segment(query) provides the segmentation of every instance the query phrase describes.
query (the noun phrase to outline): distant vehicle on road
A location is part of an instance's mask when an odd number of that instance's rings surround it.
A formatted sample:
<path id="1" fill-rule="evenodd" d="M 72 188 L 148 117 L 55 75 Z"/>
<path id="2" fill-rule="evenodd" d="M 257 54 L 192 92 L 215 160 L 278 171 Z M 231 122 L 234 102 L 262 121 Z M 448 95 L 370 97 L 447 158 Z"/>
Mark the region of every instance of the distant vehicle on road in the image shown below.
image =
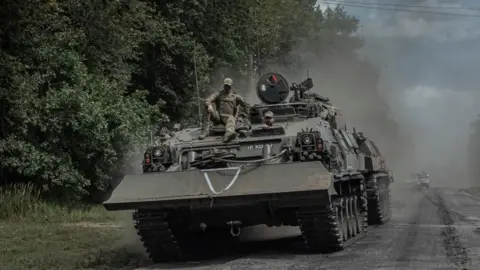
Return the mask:
<path id="1" fill-rule="evenodd" d="M 410 179 L 406 180 L 406 182 L 411 184 L 413 188 L 417 189 L 421 189 L 419 190 L 426 188 L 427 190 L 430 186 L 430 176 L 424 171 L 423 171 L 419 173 L 413 173 L 410 175 Z"/>
<path id="2" fill-rule="evenodd" d="M 423 188 L 427 188 L 427 190 L 430 186 L 430 181 L 429 176 L 425 171 L 421 171 L 423 172 L 417 174 L 417 188 L 421 189 Z"/>

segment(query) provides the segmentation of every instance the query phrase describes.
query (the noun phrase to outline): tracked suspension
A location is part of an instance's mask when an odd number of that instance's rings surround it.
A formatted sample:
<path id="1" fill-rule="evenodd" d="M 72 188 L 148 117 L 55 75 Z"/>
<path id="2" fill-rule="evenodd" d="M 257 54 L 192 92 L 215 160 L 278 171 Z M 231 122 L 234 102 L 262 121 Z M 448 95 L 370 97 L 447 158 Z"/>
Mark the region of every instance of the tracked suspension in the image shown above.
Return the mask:
<path id="1" fill-rule="evenodd" d="M 137 211 L 133 214 L 133 218 L 137 232 L 151 260 L 156 263 L 172 261 L 182 261 L 208 258 L 218 252 L 224 251 L 226 246 L 234 242 L 237 237 L 241 232 L 240 227 L 241 223 L 237 221 L 231 221 L 224 230 L 213 229 L 207 230 L 206 223 L 199 224 L 199 231 L 191 230 L 189 223 L 180 213 L 170 213 L 160 210 L 149 210 L 143 209 Z"/>
<path id="2" fill-rule="evenodd" d="M 148 210 L 150 211 L 137 210 L 133 215 L 133 219 L 135 223 L 135 227 L 140 238 L 151 260 L 155 262 L 162 262 L 174 260 L 180 260 L 185 257 L 179 245 L 179 241 L 177 240 L 173 231 L 170 227 L 167 218 L 167 213 L 162 211 Z"/>
<path id="3" fill-rule="evenodd" d="M 384 224 L 388 222 L 391 216 L 391 200 L 390 183 L 384 179 L 380 184 L 378 179 L 374 181 L 373 179 L 368 182 L 368 223 L 371 225 L 379 225 Z"/>
<path id="4" fill-rule="evenodd" d="M 334 199 L 331 203 L 322 207 L 312 207 L 299 209 L 297 213 L 298 221 L 302 234 L 306 249 L 311 252 L 332 252 L 340 250 L 351 244 L 366 234 L 367 228 L 367 204 L 366 191 L 362 187 L 354 194 Z"/>
<path id="5" fill-rule="evenodd" d="M 368 225 L 370 203 L 372 199 L 379 198 L 379 203 L 383 198 L 381 194 L 386 194 L 389 200 L 389 189 L 380 190 L 371 198 L 367 198 L 367 190 L 362 183 L 353 193 L 340 197 L 333 197 L 330 204 L 312 207 L 304 207 L 297 210 L 297 219 L 306 249 L 311 252 L 332 252 L 340 250 L 348 246 L 366 234 Z M 210 248 L 217 239 L 214 235 L 205 234 L 206 225 L 200 227 L 203 234 L 192 233 L 188 226 L 189 222 L 182 217 L 181 213 L 170 213 L 160 210 L 153 210 L 141 209 L 132 214 L 136 229 L 146 250 L 153 262 L 163 262 L 204 258 L 209 255 Z M 220 236 L 221 243 L 226 241 L 225 235 L 238 235 L 240 223 L 236 221 L 230 221 L 224 232 Z M 380 203 L 374 204 L 377 217 L 381 215 L 383 220 L 389 215 L 384 214 L 388 205 Z"/>

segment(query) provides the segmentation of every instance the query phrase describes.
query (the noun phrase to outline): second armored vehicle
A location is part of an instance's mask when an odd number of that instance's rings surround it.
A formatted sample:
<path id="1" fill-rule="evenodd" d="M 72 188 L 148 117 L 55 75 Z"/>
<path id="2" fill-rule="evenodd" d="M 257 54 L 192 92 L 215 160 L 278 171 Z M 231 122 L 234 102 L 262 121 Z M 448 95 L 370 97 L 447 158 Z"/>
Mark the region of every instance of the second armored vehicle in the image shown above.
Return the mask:
<path id="1" fill-rule="evenodd" d="M 429 176 L 426 172 L 422 171 L 422 172 L 416 175 L 417 176 L 416 179 L 417 188 L 420 189 L 426 188 L 427 190 L 430 186 L 430 181 Z"/>
<path id="2" fill-rule="evenodd" d="M 189 259 L 202 254 L 218 242 L 225 243 L 228 238 L 235 239 L 244 227 L 262 224 L 273 226 L 287 225 L 300 227 L 305 250 L 311 252 L 328 252 L 341 249 L 366 233 L 368 224 L 383 224 L 390 218 L 390 184 L 393 180 L 386 166 L 385 161 L 376 145 L 361 133 L 347 130 L 340 110 L 332 105 L 327 98 L 306 92 L 314 86 L 312 80 L 308 79 L 301 83 L 289 85 L 284 77 L 274 72 L 261 77 L 257 85 L 257 93 L 263 103 L 252 107 L 248 119 L 239 125 L 237 140 L 222 144 L 223 126 L 215 123 L 211 126 L 209 136 L 199 141 L 200 128 L 184 129 L 171 133 L 157 145 L 147 149 L 144 158 L 142 175 L 127 175 L 104 204 L 108 211 L 134 209 L 133 219 L 137 230 L 152 260 L 156 262 Z M 290 91 L 295 92 L 290 101 L 286 101 Z"/>

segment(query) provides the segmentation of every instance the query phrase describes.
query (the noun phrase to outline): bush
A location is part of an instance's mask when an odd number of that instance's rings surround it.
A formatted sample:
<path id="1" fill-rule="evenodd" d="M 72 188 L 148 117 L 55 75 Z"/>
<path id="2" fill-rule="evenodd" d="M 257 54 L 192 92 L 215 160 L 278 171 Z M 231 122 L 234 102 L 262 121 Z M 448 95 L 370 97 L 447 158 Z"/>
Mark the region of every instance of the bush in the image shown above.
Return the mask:
<path id="1" fill-rule="evenodd" d="M 140 5 L 130 7 L 118 2 L 89 2 L 68 0 L 60 2 L 47 3 L 35 1 L 19 4 L 9 1 L 0 3 L 0 43 L 1 47 L 0 54 L 0 105 L 4 118 L 0 123 L 0 157 L 4 179 L 11 179 L 15 182 L 30 181 L 54 197 L 79 198 L 91 191 L 104 190 L 111 176 L 122 172 L 124 159 L 128 157 L 132 143 L 142 139 L 144 132 L 154 121 L 161 123 L 164 118 L 159 113 L 159 107 L 146 103 L 145 92 L 127 89 L 142 40 L 143 23 L 149 20 L 143 17 L 145 9 Z M 91 16 L 88 23 L 84 23 L 87 16 Z"/>
<path id="2" fill-rule="evenodd" d="M 101 221 L 112 221 L 116 218 L 111 214 L 107 213 L 105 209 L 101 206 L 97 206 L 80 203 L 76 201 L 70 203 L 49 201 L 42 198 L 41 191 L 32 184 L 18 184 L 7 185 L 0 188 L 0 220 L 17 221 L 54 222 L 62 222 Z"/>

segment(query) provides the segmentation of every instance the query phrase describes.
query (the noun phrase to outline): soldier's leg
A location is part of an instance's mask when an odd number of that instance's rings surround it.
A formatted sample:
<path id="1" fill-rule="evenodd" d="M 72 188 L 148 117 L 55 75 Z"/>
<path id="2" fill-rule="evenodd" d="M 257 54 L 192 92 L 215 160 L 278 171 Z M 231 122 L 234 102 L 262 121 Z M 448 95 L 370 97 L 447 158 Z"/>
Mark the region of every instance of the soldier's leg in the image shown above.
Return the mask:
<path id="1" fill-rule="evenodd" d="M 198 139 L 202 140 L 206 138 L 208 136 L 210 123 L 210 118 L 208 113 L 206 112 L 203 113 L 202 122 L 201 131 L 199 136 Z"/>
<path id="2" fill-rule="evenodd" d="M 223 140 L 225 143 L 230 141 L 234 139 L 236 136 L 235 128 L 236 124 L 235 122 L 235 118 L 233 115 L 229 115 L 223 114 L 221 115 L 222 121 L 225 125 L 225 131 L 224 140 Z"/>
<path id="3" fill-rule="evenodd" d="M 209 113 L 205 110 L 204 109 L 202 120 L 202 125 L 200 134 L 198 138 L 198 139 L 202 140 L 206 138 L 209 134 L 209 130 L 212 122 L 217 122 L 220 120 L 218 114 L 219 113 L 215 111 L 215 109 L 213 113 Z"/>
<path id="4" fill-rule="evenodd" d="M 217 110 L 216 111 L 215 107 L 212 113 L 208 113 L 206 109 L 204 110 L 203 114 L 201 132 L 198 138 L 198 139 L 202 140 L 206 138 L 209 134 L 209 130 L 212 123 L 216 123 L 222 121 L 222 120 Z"/>

